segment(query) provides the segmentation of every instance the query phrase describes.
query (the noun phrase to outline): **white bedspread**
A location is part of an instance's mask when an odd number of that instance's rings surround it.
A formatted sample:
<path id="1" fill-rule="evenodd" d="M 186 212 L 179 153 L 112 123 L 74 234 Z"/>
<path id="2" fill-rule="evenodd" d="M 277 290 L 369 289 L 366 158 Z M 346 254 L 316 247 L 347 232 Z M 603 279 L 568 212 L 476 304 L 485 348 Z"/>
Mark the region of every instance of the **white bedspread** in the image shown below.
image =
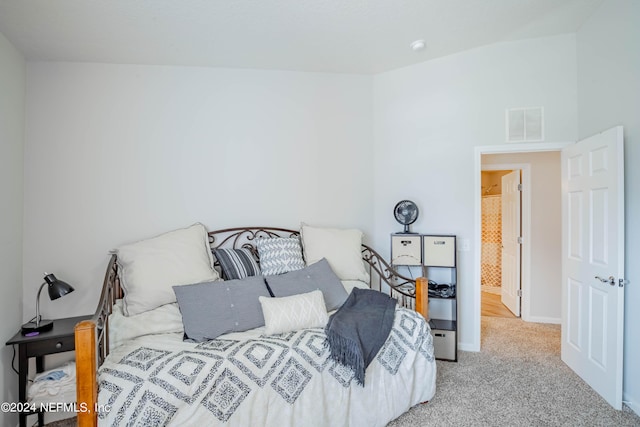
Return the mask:
<path id="1" fill-rule="evenodd" d="M 324 344 L 325 336 L 322 328 L 307 329 L 281 335 L 263 336 L 261 327 L 250 331 L 225 335 L 215 340 L 199 344 L 183 342 L 180 334 L 146 335 L 115 348 L 99 370 L 99 404 L 110 409 L 99 413 L 99 426 L 215 426 L 220 425 L 243 426 L 383 426 L 416 404 L 430 400 L 435 392 L 436 371 L 431 334 L 424 319 L 413 311 L 397 307 L 392 333 L 366 372 L 365 387 L 357 385 L 351 372 L 328 360 L 328 350 Z"/>

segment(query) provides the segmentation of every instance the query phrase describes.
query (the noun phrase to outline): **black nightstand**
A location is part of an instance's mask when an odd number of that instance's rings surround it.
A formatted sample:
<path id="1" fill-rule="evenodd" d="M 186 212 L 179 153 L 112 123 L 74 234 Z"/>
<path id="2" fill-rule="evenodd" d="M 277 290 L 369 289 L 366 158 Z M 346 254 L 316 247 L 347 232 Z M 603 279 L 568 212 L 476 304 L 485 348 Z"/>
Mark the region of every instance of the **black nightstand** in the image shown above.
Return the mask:
<path id="1" fill-rule="evenodd" d="M 5 345 L 18 345 L 19 397 L 19 402 L 26 402 L 27 394 L 27 381 L 29 365 L 28 359 L 32 357 L 36 357 L 36 371 L 39 373 L 44 371 L 44 356 L 57 353 L 72 351 L 75 349 L 74 327 L 78 322 L 89 319 L 93 316 L 87 315 L 81 316 L 54 320 L 53 329 L 32 337 L 23 336 L 21 331 L 14 335 Z M 19 417 L 20 427 L 26 427 L 27 416 L 38 413 L 38 426 L 44 426 L 44 414 L 41 412 L 20 412 Z"/>

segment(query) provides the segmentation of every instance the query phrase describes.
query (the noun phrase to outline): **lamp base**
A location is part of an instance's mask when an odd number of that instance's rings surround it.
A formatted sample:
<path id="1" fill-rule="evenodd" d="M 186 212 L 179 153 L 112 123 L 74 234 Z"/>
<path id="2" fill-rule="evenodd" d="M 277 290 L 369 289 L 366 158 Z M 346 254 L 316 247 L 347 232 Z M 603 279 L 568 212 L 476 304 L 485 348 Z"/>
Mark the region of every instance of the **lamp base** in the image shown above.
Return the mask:
<path id="1" fill-rule="evenodd" d="M 50 331 L 53 327 L 53 320 L 41 320 L 37 326 L 35 322 L 30 322 L 23 324 L 21 329 L 23 336 L 29 333 L 38 332 L 43 332 Z"/>

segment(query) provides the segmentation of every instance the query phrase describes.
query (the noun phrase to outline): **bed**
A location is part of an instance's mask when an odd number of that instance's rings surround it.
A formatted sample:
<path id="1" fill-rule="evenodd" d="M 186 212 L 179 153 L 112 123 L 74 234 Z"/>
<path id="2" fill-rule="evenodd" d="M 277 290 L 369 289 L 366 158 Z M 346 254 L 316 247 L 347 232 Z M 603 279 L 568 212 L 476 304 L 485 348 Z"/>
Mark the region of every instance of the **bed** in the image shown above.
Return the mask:
<path id="1" fill-rule="evenodd" d="M 270 324 L 239 332 L 228 332 L 211 339 L 192 340 L 185 315 L 181 331 L 180 316 L 185 314 L 183 305 L 167 304 L 141 314 L 127 317 L 123 306 L 127 287 L 122 282 L 122 266 L 116 254 L 112 255 L 108 265 L 98 306 L 92 320 L 79 323 L 76 328 L 78 426 L 169 425 L 296 426 L 300 425 L 361 426 L 383 426 L 417 404 L 429 401 L 435 393 L 436 368 L 432 338 L 428 324 L 420 313 L 427 313 L 427 282 L 425 278 L 412 279 L 399 274 L 377 252 L 360 242 L 358 251 L 365 274 L 355 280 L 340 280 L 347 294 L 354 288 L 369 288 L 385 293 L 397 300 L 390 333 L 366 370 L 364 384 L 359 384 L 351 370 L 330 359 L 324 327 L 311 327 L 269 334 Z M 243 227 L 207 232 L 208 245 L 215 254 L 218 249 L 242 249 L 253 255 L 253 259 L 267 268 L 266 258 L 260 261 L 256 243 L 262 239 L 302 239 L 301 231 L 271 227 Z M 220 257 L 212 257 L 216 272 L 221 271 Z M 312 257 L 311 247 L 305 249 L 305 257 Z M 145 321 L 130 321 L 145 315 Z M 334 262 L 332 268 L 341 270 Z"/>

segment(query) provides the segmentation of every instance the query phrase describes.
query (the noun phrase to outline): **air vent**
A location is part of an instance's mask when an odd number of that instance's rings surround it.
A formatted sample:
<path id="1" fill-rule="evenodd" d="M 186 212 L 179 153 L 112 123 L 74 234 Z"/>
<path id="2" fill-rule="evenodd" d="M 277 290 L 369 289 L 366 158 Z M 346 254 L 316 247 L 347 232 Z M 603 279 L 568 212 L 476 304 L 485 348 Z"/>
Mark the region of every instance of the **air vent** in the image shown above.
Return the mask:
<path id="1" fill-rule="evenodd" d="M 533 107 L 531 108 L 514 108 L 506 110 L 506 126 L 507 142 L 538 142 L 544 140 L 544 112 L 543 107 Z"/>

